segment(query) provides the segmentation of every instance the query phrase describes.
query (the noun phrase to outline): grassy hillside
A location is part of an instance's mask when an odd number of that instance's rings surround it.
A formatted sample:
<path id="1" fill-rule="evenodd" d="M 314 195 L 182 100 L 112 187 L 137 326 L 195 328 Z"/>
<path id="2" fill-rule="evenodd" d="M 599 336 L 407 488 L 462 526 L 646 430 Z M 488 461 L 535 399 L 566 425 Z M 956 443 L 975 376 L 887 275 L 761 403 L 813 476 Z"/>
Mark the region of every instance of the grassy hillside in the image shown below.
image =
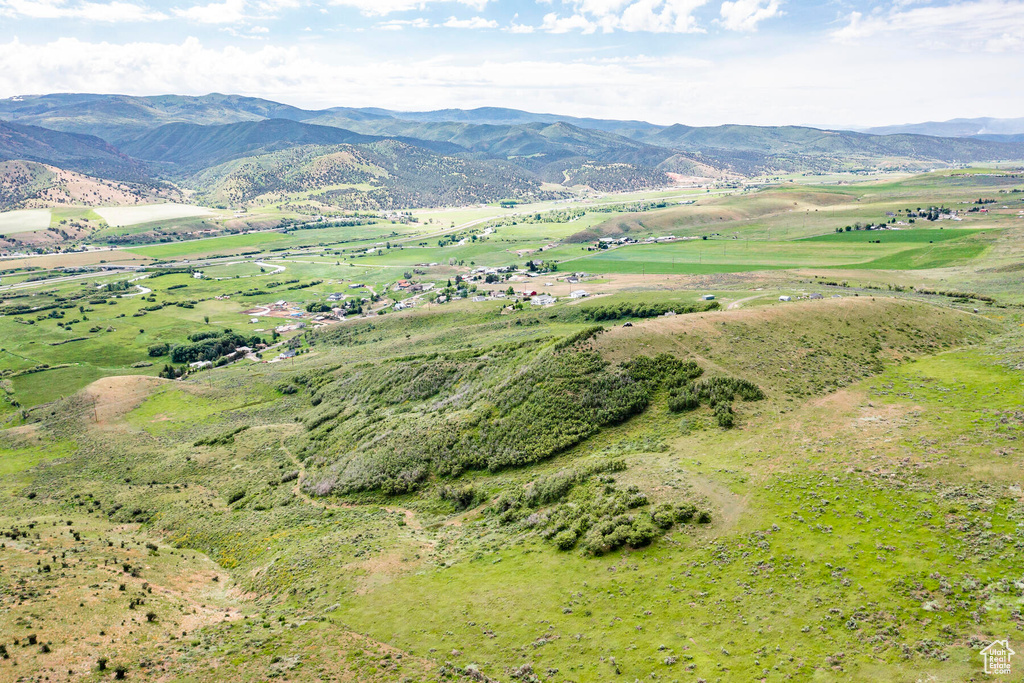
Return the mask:
<path id="1" fill-rule="evenodd" d="M 22 160 L 54 165 L 76 172 L 124 181 L 139 181 L 147 179 L 147 174 L 142 165 L 100 138 L 88 135 L 65 133 L 34 126 L 27 126 L 14 123 L 0 122 L 0 161 Z"/>
<path id="2" fill-rule="evenodd" d="M 3 433 L 4 489 L 29 538 L 6 539 L 5 564 L 28 582 L 3 618 L 18 634 L 37 633 L 36 647 L 7 644 L 22 673 L 53 663 L 84 674 L 102 655 L 140 675 L 140 660 L 172 677 L 257 679 L 278 670 L 303 679 L 333 672 L 370 680 L 480 672 L 498 680 L 526 667 L 542 680 L 676 672 L 741 681 L 766 669 L 801 680 L 817 677 L 906 679 L 907 667 L 953 678 L 973 669 L 971 642 L 1012 627 L 1012 600 L 991 601 L 1016 574 L 1005 559 L 1018 510 L 1013 496 L 990 490 L 992 480 L 1008 482 L 1015 454 L 996 472 L 984 454 L 1009 444 L 1016 431 L 985 414 L 1007 414 L 1021 380 L 1000 370 L 992 351 L 946 351 L 987 340 L 1003 329 L 983 318 L 920 304 L 864 298 L 764 310 L 688 314 L 644 322 L 588 338 L 569 334 L 587 326 L 535 314 L 499 325 L 467 318 L 453 331 L 449 315 L 437 312 L 362 323 L 338 335 L 315 335 L 313 351 L 293 365 L 238 367 L 185 383 L 138 381 L 101 384 L 36 414 L 26 428 Z M 389 443 L 429 452 L 437 441 L 457 445 L 505 414 L 518 427 L 502 430 L 502 453 L 570 438 L 544 458 L 491 468 L 481 461 L 415 478 L 415 493 L 315 497 L 341 443 L 361 437 L 388 463 Z M 571 430 L 574 407 L 553 425 L 529 415 L 570 388 L 578 406 L 605 411 L 608 385 L 629 377 L 616 391 L 647 392 L 647 405 L 581 433 Z M 673 408 L 674 388 L 730 376 L 760 387 L 764 398 L 731 399 L 732 427 L 718 426 L 719 407 Z M 132 633 L 73 646 L 73 639 L 117 614 Z M 32 549 L 58 555 L 73 549 L 72 558 L 42 573 L 21 558 Z M 27 619 L 26 606 L 40 605 L 50 580 L 77 587 L 48 599 L 52 609 Z M 40 456 L 42 439 L 61 445 Z"/>
<path id="3" fill-rule="evenodd" d="M 384 141 L 362 146 L 305 146 L 230 162 L 206 170 L 190 178 L 187 183 L 216 203 L 244 204 L 269 195 L 279 197 L 292 193 L 305 193 L 306 198 L 326 205 L 357 210 L 390 210 L 421 206 L 459 205 L 493 202 L 508 198 L 543 199 L 553 196 L 540 190 L 540 180 L 508 162 L 478 161 L 439 155 L 396 141 Z"/>
<path id="4" fill-rule="evenodd" d="M 727 194 L 694 190 L 290 224 L 265 230 L 127 248 L 7 258 L 0 262 L 0 679 L 549 682 L 617 680 L 983 680 L 980 652 L 992 639 L 1017 641 L 1022 630 L 1020 438 L 1023 436 L 1024 269 L 1021 178 L 991 168 L 815 186 L 795 183 Z M 308 157 L 277 151 L 275 173 L 367 173 L 353 190 L 367 197 L 419 172 L 399 143 L 309 148 Z M 221 217 L 171 219 L 102 230 L 104 236 L 157 235 L 159 225 L 239 221 Z M 85 220 L 87 207 L 48 208 L 50 222 Z M 119 223 L 158 209 L 96 209 Z M 416 182 L 436 176 L 438 156 L 419 150 L 426 169 Z M 650 243 L 600 242 L 602 235 Z"/>

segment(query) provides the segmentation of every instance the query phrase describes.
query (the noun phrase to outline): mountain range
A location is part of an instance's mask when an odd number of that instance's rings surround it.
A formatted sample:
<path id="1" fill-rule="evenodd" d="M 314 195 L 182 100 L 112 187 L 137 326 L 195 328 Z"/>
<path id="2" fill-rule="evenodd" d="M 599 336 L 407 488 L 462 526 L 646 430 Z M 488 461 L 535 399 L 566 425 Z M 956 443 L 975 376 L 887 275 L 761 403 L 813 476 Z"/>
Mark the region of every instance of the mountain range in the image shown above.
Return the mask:
<path id="1" fill-rule="evenodd" d="M 315 193 L 322 205 L 344 208 L 407 208 L 415 203 L 445 204 L 556 196 L 580 184 L 602 191 L 662 186 L 670 182 L 668 173 L 717 178 L 782 173 L 927 166 L 1024 159 L 1024 119 L 968 119 L 901 126 L 858 132 L 794 126 L 659 126 L 641 121 L 580 118 L 500 108 L 403 112 L 374 108 L 304 109 L 263 99 L 231 95 L 141 97 L 94 94 L 54 94 L 0 99 L 0 161 L 23 159 L 102 178 L 146 184 L 170 183 L 195 190 L 204 201 L 235 204 L 282 199 L 290 193 Z"/>

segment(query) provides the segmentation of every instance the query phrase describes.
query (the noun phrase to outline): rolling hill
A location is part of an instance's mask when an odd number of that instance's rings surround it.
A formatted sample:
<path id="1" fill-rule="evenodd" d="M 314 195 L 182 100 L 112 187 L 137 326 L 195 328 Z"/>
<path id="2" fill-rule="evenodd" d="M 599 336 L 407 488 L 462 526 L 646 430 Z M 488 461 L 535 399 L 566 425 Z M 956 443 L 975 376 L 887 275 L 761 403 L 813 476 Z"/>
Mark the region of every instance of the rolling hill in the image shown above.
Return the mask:
<path id="1" fill-rule="evenodd" d="M 115 181 L 152 182 L 159 178 L 179 183 L 216 202 L 250 202 L 267 195 L 313 193 L 326 205 L 374 208 L 410 208 L 417 202 L 472 202 L 537 196 L 542 183 L 607 191 L 653 188 L 669 184 L 668 173 L 717 178 L 778 173 L 826 172 L 885 168 L 913 168 L 1024 158 L 1024 141 L 1010 133 L 1013 121 L 989 119 L 954 122 L 942 129 L 976 137 L 939 137 L 898 131 L 884 135 L 793 126 L 659 126 L 644 122 L 579 118 L 501 108 L 407 112 L 348 107 L 308 110 L 262 99 L 231 95 L 133 97 L 124 95 L 54 94 L 0 99 L 0 160 L 25 160 Z M 11 190 L 12 197 L 32 194 L 30 188 Z"/>
<path id="2" fill-rule="evenodd" d="M 863 132 L 878 135 L 905 134 L 925 135 L 941 137 L 966 137 L 988 135 L 1015 135 L 1024 134 L 1024 118 L 1004 118 L 982 117 L 978 118 L 960 118 L 942 122 L 929 122 L 897 125 L 869 128 Z"/>
<path id="3" fill-rule="evenodd" d="M 461 205 L 496 201 L 508 198 L 548 199 L 559 195 L 541 191 L 541 182 L 535 175 L 511 163 L 497 160 L 477 160 L 441 155 L 395 140 L 383 140 L 364 145 L 303 145 L 272 153 L 237 159 L 201 171 L 187 180 L 186 184 L 212 203 L 247 204 L 261 199 L 284 200 L 288 194 L 301 193 L 307 202 L 358 210 L 392 210 L 420 206 Z"/>
<path id="4" fill-rule="evenodd" d="M 40 162 L 87 174 L 116 180 L 143 181 L 149 178 L 145 168 L 136 160 L 126 155 L 112 145 L 95 136 L 61 132 L 35 126 L 29 126 L 0 121 L 0 161 L 19 160 Z"/>

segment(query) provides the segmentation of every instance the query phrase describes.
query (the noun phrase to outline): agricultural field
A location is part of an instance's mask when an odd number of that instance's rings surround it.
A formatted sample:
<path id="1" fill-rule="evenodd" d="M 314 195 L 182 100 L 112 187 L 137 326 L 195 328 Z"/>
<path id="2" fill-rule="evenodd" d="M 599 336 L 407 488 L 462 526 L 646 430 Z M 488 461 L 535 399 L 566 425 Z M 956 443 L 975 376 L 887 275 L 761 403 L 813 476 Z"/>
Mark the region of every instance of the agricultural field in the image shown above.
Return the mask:
<path id="1" fill-rule="evenodd" d="M 214 213 L 209 209 L 204 207 L 184 204 L 165 203 L 134 206 L 106 207 L 98 207 L 93 210 L 113 227 L 121 227 L 157 221 L 208 215 Z"/>
<path id="2" fill-rule="evenodd" d="M 47 209 L 27 209 L 25 210 L 11 211 L 0 213 L 0 234 L 6 235 L 43 230 L 51 226 L 51 211 Z"/>
<path id="3" fill-rule="evenodd" d="M 0 261 L 0 680 L 477 681 L 568 683 L 619 680 L 718 681 L 983 681 L 981 649 L 997 638 L 1024 643 L 1024 481 L 1024 364 L 1024 229 L 1018 180 L 979 172 L 793 178 L 739 193 L 639 193 L 524 206 L 415 211 L 415 223 L 380 218 L 358 224 L 288 229 Z"/>

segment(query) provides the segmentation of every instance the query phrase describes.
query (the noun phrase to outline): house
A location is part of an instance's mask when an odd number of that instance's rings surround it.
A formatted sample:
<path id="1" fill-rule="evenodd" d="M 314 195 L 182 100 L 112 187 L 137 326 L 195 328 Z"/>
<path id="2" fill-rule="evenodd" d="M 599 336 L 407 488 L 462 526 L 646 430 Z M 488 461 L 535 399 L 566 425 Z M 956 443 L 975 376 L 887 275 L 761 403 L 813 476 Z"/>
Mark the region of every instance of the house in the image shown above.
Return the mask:
<path id="1" fill-rule="evenodd" d="M 295 350 L 290 349 L 281 353 L 277 358 L 277 360 L 283 360 L 287 359 L 294 358 L 296 354 Z"/>
<path id="2" fill-rule="evenodd" d="M 342 300 L 345 296 L 341 293 L 334 292 L 328 296 L 328 301 L 334 302 Z"/>
<path id="3" fill-rule="evenodd" d="M 702 295 L 701 299 L 706 301 L 710 301 L 715 299 L 715 295 L 711 294 L 707 294 L 709 295 Z"/>
<path id="4" fill-rule="evenodd" d="M 214 365 L 211 361 L 197 361 L 189 364 L 189 367 L 193 369 L 201 369 L 211 367 Z"/>
<path id="5" fill-rule="evenodd" d="M 393 305 L 394 310 L 398 311 L 403 310 L 407 307 L 405 303 L 401 302 L 398 302 Z"/>
<path id="6" fill-rule="evenodd" d="M 815 300 L 819 300 L 824 298 L 822 294 L 818 293 L 812 293 L 809 298 Z"/>
<path id="7" fill-rule="evenodd" d="M 202 272 L 194 272 L 192 277 L 195 279 L 203 279 L 203 277 L 204 277 Z"/>
<path id="8" fill-rule="evenodd" d="M 482 302 L 487 300 L 486 296 L 477 295 L 472 298 L 473 303 L 474 302 Z"/>
<path id="9" fill-rule="evenodd" d="M 779 297 L 779 301 L 787 302 L 792 301 L 792 297 L 787 295 L 784 295 Z"/>
<path id="10" fill-rule="evenodd" d="M 984 660 L 984 672 L 989 675 L 1002 675 L 1011 673 L 1011 658 L 1015 653 L 1010 647 L 1008 639 L 994 641 L 980 652 Z"/>
<path id="11" fill-rule="evenodd" d="M 365 287 L 365 285 L 360 283 L 354 283 L 349 285 L 350 290 L 351 289 L 356 289 Z"/>
<path id="12" fill-rule="evenodd" d="M 570 297 L 573 299 L 580 299 L 589 296 L 588 292 L 584 290 L 577 290 L 570 293 Z"/>
<path id="13" fill-rule="evenodd" d="M 544 295 L 534 296 L 532 295 L 531 302 L 532 305 L 548 305 L 552 304 L 556 302 L 555 298 L 549 295 Z"/>
<path id="14" fill-rule="evenodd" d="M 259 323 L 259 319 L 257 318 L 251 318 L 249 322 L 251 323 L 249 324 L 257 324 Z"/>

